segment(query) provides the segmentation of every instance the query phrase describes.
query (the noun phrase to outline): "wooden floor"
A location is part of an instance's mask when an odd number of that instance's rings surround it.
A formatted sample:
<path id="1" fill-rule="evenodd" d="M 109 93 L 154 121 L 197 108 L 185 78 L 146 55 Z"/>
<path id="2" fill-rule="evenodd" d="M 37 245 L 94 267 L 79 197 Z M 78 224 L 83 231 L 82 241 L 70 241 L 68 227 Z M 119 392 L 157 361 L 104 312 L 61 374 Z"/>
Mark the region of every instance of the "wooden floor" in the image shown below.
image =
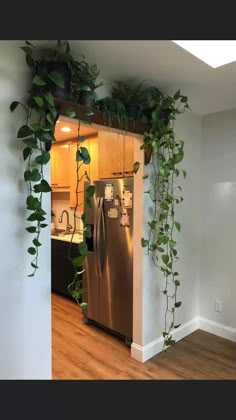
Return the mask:
<path id="1" fill-rule="evenodd" d="M 196 331 L 179 342 L 167 351 L 154 357 L 143 364 L 138 362 L 130 357 L 130 349 L 120 340 L 92 325 L 84 324 L 80 308 L 73 302 L 54 294 L 52 298 L 52 331 L 53 379 L 76 379 L 80 380 L 87 379 L 143 379 L 147 380 L 160 379 L 236 379 L 236 344 L 200 330 Z"/>

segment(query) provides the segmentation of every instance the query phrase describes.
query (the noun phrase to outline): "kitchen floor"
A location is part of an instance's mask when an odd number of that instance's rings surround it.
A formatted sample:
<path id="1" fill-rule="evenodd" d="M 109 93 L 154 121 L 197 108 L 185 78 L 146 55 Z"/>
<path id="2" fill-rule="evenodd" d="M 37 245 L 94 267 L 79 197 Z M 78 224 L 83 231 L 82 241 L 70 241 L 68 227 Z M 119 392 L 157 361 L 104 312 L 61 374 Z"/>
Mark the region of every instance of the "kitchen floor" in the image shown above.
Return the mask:
<path id="1" fill-rule="evenodd" d="M 73 302 L 56 294 L 52 294 L 52 357 L 53 379 L 76 379 L 80 380 L 87 379 L 142 379 L 146 380 L 161 379 L 236 379 L 236 344 L 224 339 L 200 330 L 196 331 L 176 344 L 166 352 L 154 357 L 143 364 L 138 362 L 130 357 L 130 349 L 123 342 L 98 328 L 94 326 L 85 324 L 82 319 L 81 309 Z"/>

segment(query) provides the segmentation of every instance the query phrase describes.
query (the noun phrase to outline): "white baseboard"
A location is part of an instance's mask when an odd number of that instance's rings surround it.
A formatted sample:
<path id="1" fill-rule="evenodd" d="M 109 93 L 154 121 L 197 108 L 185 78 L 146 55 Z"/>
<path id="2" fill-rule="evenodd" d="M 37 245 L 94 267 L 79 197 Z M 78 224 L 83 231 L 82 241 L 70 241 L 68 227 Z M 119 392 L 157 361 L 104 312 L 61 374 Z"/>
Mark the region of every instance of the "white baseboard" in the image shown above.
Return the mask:
<path id="1" fill-rule="evenodd" d="M 229 327 L 225 325 L 221 324 L 215 322 L 202 317 L 199 317 L 199 328 L 205 331 L 216 335 L 223 338 L 227 339 L 231 341 L 236 342 L 236 329 Z"/>
<path id="2" fill-rule="evenodd" d="M 197 317 L 192 320 L 182 325 L 176 330 L 173 331 L 172 335 L 175 340 L 178 341 L 182 339 L 196 330 L 200 329 L 231 341 L 236 343 L 236 329 L 215 322 L 201 317 Z M 159 338 L 144 346 L 140 346 L 132 342 L 131 349 L 131 357 L 137 360 L 142 363 L 148 360 L 162 351 L 163 347 L 163 337 L 159 337 Z"/>
<path id="3" fill-rule="evenodd" d="M 140 346 L 132 342 L 131 349 L 131 357 L 137 360 L 142 363 L 161 352 L 163 348 L 163 337 L 159 337 L 159 338 L 144 346 Z M 199 321 L 198 323 L 199 318 L 197 317 L 192 320 L 182 325 L 177 329 L 172 332 L 173 339 L 177 341 L 181 340 L 181 339 L 190 334 L 199 328 Z"/>

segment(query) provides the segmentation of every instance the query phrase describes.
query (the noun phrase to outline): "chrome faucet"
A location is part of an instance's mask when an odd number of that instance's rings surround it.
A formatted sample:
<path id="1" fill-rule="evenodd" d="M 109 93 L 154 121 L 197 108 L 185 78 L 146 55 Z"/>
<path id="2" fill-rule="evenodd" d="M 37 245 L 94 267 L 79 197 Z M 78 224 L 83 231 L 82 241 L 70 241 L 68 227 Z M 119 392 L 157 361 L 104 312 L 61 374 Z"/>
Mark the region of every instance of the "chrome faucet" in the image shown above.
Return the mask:
<path id="1" fill-rule="evenodd" d="M 67 217 L 67 220 L 66 231 L 70 232 L 69 231 L 73 228 L 69 223 L 69 214 L 67 210 L 63 210 L 60 217 L 59 218 L 59 223 L 62 223 L 63 215 L 65 213 Z"/>

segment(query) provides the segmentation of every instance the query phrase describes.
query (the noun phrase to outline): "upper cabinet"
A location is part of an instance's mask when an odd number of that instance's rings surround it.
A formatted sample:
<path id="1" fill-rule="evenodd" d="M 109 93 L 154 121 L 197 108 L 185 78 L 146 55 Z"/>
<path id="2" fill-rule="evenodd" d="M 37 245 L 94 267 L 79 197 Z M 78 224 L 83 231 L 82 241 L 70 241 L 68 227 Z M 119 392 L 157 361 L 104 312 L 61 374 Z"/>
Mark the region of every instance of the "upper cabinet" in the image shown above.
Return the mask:
<path id="1" fill-rule="evenodd" d="M 98 136 L 98 176 L 100 179 L 113 178 L 117 178 L 124 177 L 133 176 L 133 138 L 125 134 L 111 132 L 109 131 L 99 131 Z"/>
<path id="2" fill-rule="evenodd" d="M 69 190 L 70 186 L 70 144 L 53 144 L 51 150 L 51 185 L 53 190 L 61 189 L 65 190 Z"/>

